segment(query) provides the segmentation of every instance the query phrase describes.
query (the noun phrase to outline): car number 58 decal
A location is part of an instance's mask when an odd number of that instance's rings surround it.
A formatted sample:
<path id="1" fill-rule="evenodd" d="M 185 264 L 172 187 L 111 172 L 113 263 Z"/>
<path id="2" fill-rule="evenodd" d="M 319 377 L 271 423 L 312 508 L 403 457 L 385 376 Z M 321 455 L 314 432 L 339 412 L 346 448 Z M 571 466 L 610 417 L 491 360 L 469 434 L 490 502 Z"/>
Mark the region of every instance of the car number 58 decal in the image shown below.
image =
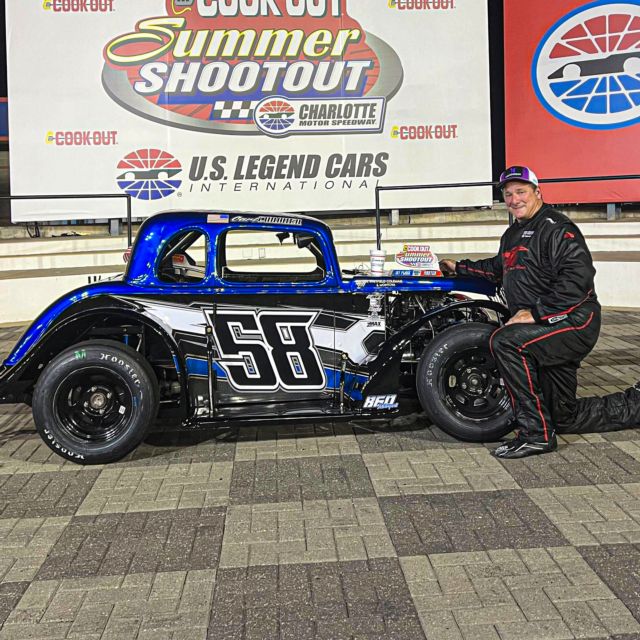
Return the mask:
<path id="1" fill-rule="evenodd" d="M 233 388 L 242 391 L 273 391 L 279 389 L 294 391 L 321 390 L 326 387 L 326 375 L 312 338 L 310 328 L 319 312 L 314 311 L 288 311 L 216 310 L 213 331 L 219 356 L 218 363 L 227 373 L 229 382 Z"/>

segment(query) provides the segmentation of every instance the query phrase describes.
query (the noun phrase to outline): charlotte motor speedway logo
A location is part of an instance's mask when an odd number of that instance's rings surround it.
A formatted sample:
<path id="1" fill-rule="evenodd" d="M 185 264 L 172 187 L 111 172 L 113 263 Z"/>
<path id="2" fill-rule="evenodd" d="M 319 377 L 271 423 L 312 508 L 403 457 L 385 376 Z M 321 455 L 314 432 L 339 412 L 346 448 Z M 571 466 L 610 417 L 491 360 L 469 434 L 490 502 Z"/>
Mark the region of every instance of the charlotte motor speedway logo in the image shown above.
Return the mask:
<path id="1" fill-rule="evenodd" d="M 271 0 L 257 1 L 165 0 L 167 15 L 139 20 L 131 32 L 114 37 L 104 48 L 103 86 L 109 95 L 123 107 L 145 118 L 171 126 L 211 133 L 285 135 L 304 133 L 355 133 L 378 132 L 382 130 L 386 102 L 396 94 L 403 82 L 403 68 L 397 53 L 380 38 L 366 32 L 360 24 L 348 14 L 346 0 Z"/>
<path id="2" fill-rule="evenodd" d="M 130 153 L 118 163 L 117 183 L 122 190 L 133 197 L 142 200 L 158 200 L 170 196 L 180 188 L 182 180 L 178 177 L 182 170 L 182 164 L 168 152 L 157 149 L 140 149 Z"/>
<path id="3" fill-rule="evenodd" d="M 384 98 L 340 100 L 324 100 L 290 99 L 279 96 L 267 98 L 258 103 L 254 111 L 254 120 L 259 130 L 271 136 L 279 137 L 295 133 L 324 133 L 328 131 L 338 131 L 342 133 L 357 132 L 361 133 L 381 131 L 384 120 L 385 102 Z"/>
<path id="4" fill-rule="evenodd" d="M 629 0 L 623 2 L 600 0 L 580 7 L 564 16 L 550 28 L 541 41 L 534 55 L 532 67 L 532 82 L 538 98 L 544 107 L 557 118 L 575 126 L 592 129 L 612 129 L 630 126 L 640 121 L 640 0 Z"/>

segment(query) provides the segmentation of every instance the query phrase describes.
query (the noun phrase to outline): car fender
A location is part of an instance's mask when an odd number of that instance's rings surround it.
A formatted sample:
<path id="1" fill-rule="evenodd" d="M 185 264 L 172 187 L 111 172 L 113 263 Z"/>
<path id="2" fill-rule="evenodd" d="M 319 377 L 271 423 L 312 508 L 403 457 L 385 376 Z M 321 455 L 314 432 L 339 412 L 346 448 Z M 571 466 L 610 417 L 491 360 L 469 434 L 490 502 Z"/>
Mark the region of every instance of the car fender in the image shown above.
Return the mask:
<path id="1" fill-rule="evenodd" d="M 56 320 L 16 365 L 6 368 L 0 375 L 0 400 L 8 400 L 22 401 L 21 395 L 28 394 L 35 384 L 41 371 L 49 360 L 66 348 L 83 339 L 83 332 L 96 324 L 92 320 L 101 320 L 107 315 L 111 318 L 122 318 L 124 324 L 141 324 L 153 331 L 162 339 L 173 358 L 181 386 L 182 404 L 188 412 L 189 401 L 187 392 L 186 365 L 178 346 L 170 330 L 155 318 L 149 318 L 135 302 L 117 298 L 106 298 L 102 301 L 93 300 L 91 307 L 74 311 L 73 306 L 60 316 Z M 75 339 L 69 340 L 65 336 L 73 330 Z"/>
<path id="2" fill-rule="evenodd" d="M 384 342 L 376 357 L 368 363 L 369 377 L 362 390 L 362 397 L 365 398 L 370 395 L 383 395 L 397 391 L 401 360 L 406 347 L 422 327 L 439 316 L 445 315 L 453 311 L 465 309 L 486 309 L 496 312 L 503 323 L 509 316 L 508 309 L 500 303 L 490 300 L 475 300 L 467 299 L 433 309 L 412 321 Z"/>

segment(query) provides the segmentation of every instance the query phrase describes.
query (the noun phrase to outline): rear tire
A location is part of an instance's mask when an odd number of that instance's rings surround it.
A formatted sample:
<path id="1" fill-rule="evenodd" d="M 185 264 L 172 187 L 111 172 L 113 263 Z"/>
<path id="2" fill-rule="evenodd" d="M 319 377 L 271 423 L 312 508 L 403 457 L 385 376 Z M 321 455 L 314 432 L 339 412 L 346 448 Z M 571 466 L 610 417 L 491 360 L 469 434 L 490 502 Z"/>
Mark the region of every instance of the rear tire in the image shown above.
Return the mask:
<path id="1" fill-rule="evenodd" d="M 157 413 L 159 394 L 155 375 L 150 365 L 140 354 L 124 344 L 107 340 L 92 340 L 75 345 L 62 352 L 47 365 L 36 384 L 32 406 L 36 428 L 46 444 L 59 455 L 80 464 L 98 464 L 111 462 L 122 458 L 134 449 L 146 436 Z"/>
<path id="2" fill-rule="evenodd" d="M 416 380 L 417 392 L 421 405 L 431 420 L 445 432 L 459 439 L 476 442 L 495 441 L 511 431 L 513 416 L 507 393 L 489 348 L 489 339 L 496 326 L 482 323 L 466 323 L 445 330 L 428 343 L 420 359 Z"/>

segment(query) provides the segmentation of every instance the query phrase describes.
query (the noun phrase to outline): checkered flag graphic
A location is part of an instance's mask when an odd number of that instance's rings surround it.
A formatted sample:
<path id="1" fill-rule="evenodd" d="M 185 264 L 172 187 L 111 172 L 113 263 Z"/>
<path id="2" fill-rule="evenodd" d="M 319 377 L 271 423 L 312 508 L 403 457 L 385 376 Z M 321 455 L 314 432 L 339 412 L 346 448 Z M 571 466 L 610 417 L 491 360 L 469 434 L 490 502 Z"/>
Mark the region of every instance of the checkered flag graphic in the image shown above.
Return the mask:
<path id="1" fill-rule="evenodd" d="M 217 101 L 214 103 L 213 114 L 213 119 L 218 120 L 241 120 L 252 119 L 254 110 L 258 102 L 259 101 Z"/>

